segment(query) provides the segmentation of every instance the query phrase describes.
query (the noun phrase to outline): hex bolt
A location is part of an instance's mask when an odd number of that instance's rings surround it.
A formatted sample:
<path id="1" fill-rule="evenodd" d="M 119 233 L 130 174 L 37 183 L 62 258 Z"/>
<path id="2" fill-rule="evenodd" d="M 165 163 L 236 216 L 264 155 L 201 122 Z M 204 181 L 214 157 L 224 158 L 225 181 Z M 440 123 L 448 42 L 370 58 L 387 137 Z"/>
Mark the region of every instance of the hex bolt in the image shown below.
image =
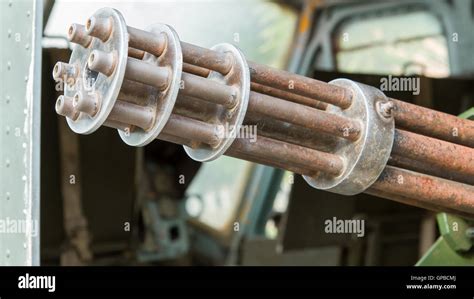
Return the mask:
<path id="1" fill-rule="evenodd" d="M 85 26 L 78 24 L 74 23 L 69 26 L 68 33 L 68 40 L 73 43 L 79 44 L 85 48 L 86 48 L 91 44 L 92 38 L 92 37 L 88 35 L 86 31 Z"/>
<path id="2" fill-rule="evenodd" d="M 73 107 L 80 111 L 85 113 L 91 116 L 93 116 L 98 112 L 99 108 L 99 96 L 97 92 L 85 93 L 81 91 L 79 91 L 74 95 L 73 100 Z"/>
<path id="3" fill-rule="evenodd" d="M 58 114 L 69 118 L 73 120 L 77 119 L 79 115 L 79 111 L 76 110 L 73 105 L 73 100 L 71 97 L 63 96 L 65 95 L 60 95 L 57 100 L 55 105 L 55 109 L 57 113 Z"/>
<path id="4" fill-rule="evenodd" d="M 392 112 L 394 108 L 394 103 L 391 101 L 384 101 L 382 102 L 377 102 L 376 107 L 376 109 L 379 114 L 380 115 L 385 118 L 391 118 L 392 116 Z"/>
<path id="5" fill-rule="evenodd" d="M 76 78 L 78 75 L 78 68 L 74 65 L 62 62 L 57 62 L 54 67 L 53 70 L 53 76 L 54 80 L 58 81 L 63 80 L 68 82 L 70 79 L 74 80 L 70 83 L 74 83 Z"/>
<path id="6" fill-rule="evenodd" d="M 88 34 L 97 38 L 98 38 L 104 42 L 108 40 L 111 34 L 112 30 L 112 26 L 113 26 L 111 18 L 97 17 L 92 16 L 87 20 L 85 28 L 86 28 L 87 35 Z"/>
<path id="7" fill-rule="evenodd" d="M 115 69 L 116 63 L 116 57 L 113 53 L 109 53 L 99 50 L 93 50 L 89 56 L 87 63 L 88 63 L 88 67 L 92 70 L 102 73 L 107 76 L 112 75 Z"/>

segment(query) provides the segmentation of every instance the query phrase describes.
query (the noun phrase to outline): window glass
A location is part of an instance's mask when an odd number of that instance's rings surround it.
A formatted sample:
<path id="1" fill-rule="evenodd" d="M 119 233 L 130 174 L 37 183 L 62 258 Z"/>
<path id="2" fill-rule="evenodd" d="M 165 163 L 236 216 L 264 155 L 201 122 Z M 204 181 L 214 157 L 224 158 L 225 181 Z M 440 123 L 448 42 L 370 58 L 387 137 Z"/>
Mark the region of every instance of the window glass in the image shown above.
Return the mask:
<path id="1" fill-rule="evenodd" d="M 342 26 L 338 32 L 336 52 L 337 69 L 342 72 L 355 73 L 406 75 L 424 75 L 430 77 L 445 77 L 449 75 L 449 63 L 446 37 L 444 36 L 443 29 L 438 19 L 428 12 L 414 12 L 412 13 L 388 16 L 374 17 L 369 19 L 352 21 Z"/>

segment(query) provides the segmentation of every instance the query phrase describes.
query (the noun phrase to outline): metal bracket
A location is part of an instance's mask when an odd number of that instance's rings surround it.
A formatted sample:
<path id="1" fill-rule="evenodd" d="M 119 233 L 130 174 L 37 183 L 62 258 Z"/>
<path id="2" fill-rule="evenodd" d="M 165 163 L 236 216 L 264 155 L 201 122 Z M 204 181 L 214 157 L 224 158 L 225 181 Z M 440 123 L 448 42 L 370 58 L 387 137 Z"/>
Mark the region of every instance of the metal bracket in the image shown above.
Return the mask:
<path id="1" fill-rule="evenodd" d="M 470 266 L 474 265 L 474 252 L 469 250 L 474 246 L 472 236 L 468 235 L 471 225 L 465 220 L 457 216 L 445 213 L 439 213 L 437 216 L 438 225 L 441 235 L 434 244 L 417 263 L 416 266 Z"/>
<path id="2" fill-rule="evenodd" d="M 151 200 L 147 200 L 144 204 L 143 211 L 146 230 L 145 240 L 137 250 L 137 259 L 141 262 L 148 262 L 175 259 L 185 255 L 189 249 L 189 238 L 187 228 L 184 208 L 182 203 L 178 203 L 179 209 L 178 215 L 169 219 L 161 216 L 158 204 Z"/>

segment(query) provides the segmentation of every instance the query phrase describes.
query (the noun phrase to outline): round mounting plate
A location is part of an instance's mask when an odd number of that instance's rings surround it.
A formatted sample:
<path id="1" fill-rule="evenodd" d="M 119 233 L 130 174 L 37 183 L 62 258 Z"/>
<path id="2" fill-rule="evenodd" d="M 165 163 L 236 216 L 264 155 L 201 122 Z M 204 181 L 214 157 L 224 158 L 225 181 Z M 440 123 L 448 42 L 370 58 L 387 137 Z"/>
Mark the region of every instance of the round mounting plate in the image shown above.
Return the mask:
<path id="1" fill-rule="evenodd" d="M 215 148 L 203 144 L 195 148 L 184 146 L 186 153 L 194 160 L 202 162 L 214 160 L 223 155 L 232 144 L 238 134 L 243 122 L 248 106 L 250 86 L 250 75 L 249 68 L 244 55 L 238 48 L 231 44 L 224 43 L 213 46 L 211 49 L 223 53 L 230 53 L 233 58 L 233 65 L 228 74 L 224 75 L 218 72 L 211 71 L 208 77 L 208 79 L 236 88 L 237 104 L 230 110 L 221 105 L 216 105 L 212 114 L 214 118 L 209 121 L 217 126 L 215 130 L 225 134 L 219 143 Z"/>
<path id="2" fill-rule="evenodd" d="M 134 127 L 130 132 L 118 130 L 120 136 L 125 143 L 132 146 L 144 146 L 154 140 L 159 135 L 166 124 L 173 110 L 180 87 L 183 61 L 181 47 L 179 37 L 173 28 L 165 24 L 156 23 L 148 27 L 147 30 L 157 35 L 165 33 L 167 42 L 166 48 L 159 58 L 149 53 L 144 54 L 143 60 L 156 65 L 156 66 L 168 68 L 171 75 L 168 87 L 164 90 L 159 92 L 157 88 L 150 87 L 151 92 L 145 104 L 145 106 L 152 110 L 154 114 L 154 122 L 150 129 L 144 130 L 138 127 Z"/>
<path id="3" fill-rule="evenodd" d="M 69 63 L 75 65 L 79 70 L 79 76 L 74 85 L 70 86 L 65 82 L 64 87 L 64 96 L 73 97 L 77 91 L 81 91 L 84 93 L 97 92 L 99 95 L 99 103 L 98 112 L 93 116 L 81 112 L 76 120 L 67 118 L 68 126 L 75 132 L 81 134 L 89 134 L 95 131 L 105 122 L 113 107 L 118 96 L 124 77 L 128 54 L 128 38 L 127 27 L 124 19 L 120 12 L 111 8 L 103 8 L 94 13 L 94 17 L 99 18 L 111 18 L 113 29 L 109 38 L 106 42 L 94 37 L 87 49 L 80 45 L 76 44 L 71 55 Z M 97 49 L 109 53 L 114 53 L 117 62 L 113 73 L 109 76 L 90 70 L 87 66 L 87 61 L 91 52 Z"/>

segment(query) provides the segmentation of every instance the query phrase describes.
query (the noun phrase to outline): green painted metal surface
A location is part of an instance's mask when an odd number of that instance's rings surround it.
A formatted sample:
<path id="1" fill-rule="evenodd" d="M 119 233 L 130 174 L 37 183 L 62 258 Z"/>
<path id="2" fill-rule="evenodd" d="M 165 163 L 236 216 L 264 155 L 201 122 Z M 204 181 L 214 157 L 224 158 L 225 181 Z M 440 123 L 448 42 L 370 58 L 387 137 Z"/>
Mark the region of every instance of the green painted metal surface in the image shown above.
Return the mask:
<path id="1" fill-rule="evenodd" d="M 460 253 L 453 250 L 443 237 L 439 237 L 437 241 L 434 244 L 428 251 L 420 260 L 415 266 L 474 266 L 474 252 L 466 253 Z"/>
<path id="2" fill-rule="evenodd" d="M 474 120 L 474 107 L 471 108 L 459 115 L 460 118 L 465 118 L 467 119 Z"/>
<path id="3" fill-rule="evenodd" d="M 42 16 L 42 1 L 24 0 L 22 1 L 0 1 L 0 183 L 0 265 L 39 265 L 39 192 L 40 112 L 41 56 Z"/>
<path id="4" fill-rule="evenodd" d="M 451 214 L 445 213 L 439 213 L 437 216 L 438 226 L 441 234 L 447 243 L 453 250 L 461 252 L 466 252 L 471 249 L 473 244 L 471 239 L 467 236 L 466 232 L 473 224 L 457 216 Z"/>

